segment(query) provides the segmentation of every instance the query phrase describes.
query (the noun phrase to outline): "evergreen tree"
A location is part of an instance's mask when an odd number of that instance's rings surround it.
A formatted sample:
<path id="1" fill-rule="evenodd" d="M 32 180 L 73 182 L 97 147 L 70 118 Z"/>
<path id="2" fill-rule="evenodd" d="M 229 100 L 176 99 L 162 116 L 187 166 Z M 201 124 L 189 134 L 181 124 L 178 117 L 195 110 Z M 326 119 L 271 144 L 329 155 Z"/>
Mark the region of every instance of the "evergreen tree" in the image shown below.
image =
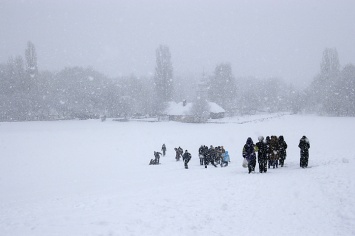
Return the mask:
<path id="1" fill-rule="evenodd" d="M 339 105 L 340 101 L 339 93 L 341 92 L 339 86 L 339 70 L 340 66 L 339 61 L 338 54 L 336 49 L 326 48 L 323 53 L 322 60 L 320 66 L 320 72 L 318 76 L 316 76 L 312 84 L 313 103 L 318 109 L 315 111 L 331 115 L 340 115 Z"/>
<path id="2" fill-rule="evenodd" d="M 342 115 L 349 116 L 355 116 L 355 66 L 351 64 L 345 66 L 341 73 L 341 97 L 342 111 Z"/>
<path id="3" fill-rule="evenodd" d="M 202 79 L 198 85 L 197 96 L 195 102 L 194 101 L 192 108 L 192 112 L 196 123 L 197 122 L 203 122 L 207 121 L 210 115 L 210 109 L 209 105 L 207 101 L 208 93 L 207 95 L 208 91 L 207 85 L 208 86 L 205 76 L 204 74 Z"/>
<path id="4" fill-rule="evenodd" d="M 233 108 L 236 97 L 236 86 L 234 77 L 232 73 L 232 69 L 229 63 L 222 64 L 216 65 L 214 76 L 210 79 L 209 94 L 209 100 L 215 102 L 223 107 L 224 109 L 229 110 Z"/>
<path id="5" fill-rule="evenodd" d="M 27 48 L 25 52 L 26 61 L 27 63 L 26 68 L 27 72 L 32 78 L 38 75 L 37 58 L 37 56 L 34 44 L 33 43 L 29 41 L 27 44 Z"/>
<path id="6" fill-rule="evenodd" d="M 167 102 L 172 101 L 173 95 L 173 68 L 171 60 L 171 56 L 170 51 L 168 47 L 160 44 L 156 51 L 156 64 L 154 80 L 155 81 L 156 97 L 157 112 L 161 111 L 164 107 L 163 104 Z"/>
<path id="7" fill-rule="evenodd" d="M 323 55 L 321 65 L 321 75 L 323 79 L 329 79 L 335 77 L 339 74 L 340 68 L 339 60 L 337 50 L 334 48 L 326 48 L 323 53 Z"/>

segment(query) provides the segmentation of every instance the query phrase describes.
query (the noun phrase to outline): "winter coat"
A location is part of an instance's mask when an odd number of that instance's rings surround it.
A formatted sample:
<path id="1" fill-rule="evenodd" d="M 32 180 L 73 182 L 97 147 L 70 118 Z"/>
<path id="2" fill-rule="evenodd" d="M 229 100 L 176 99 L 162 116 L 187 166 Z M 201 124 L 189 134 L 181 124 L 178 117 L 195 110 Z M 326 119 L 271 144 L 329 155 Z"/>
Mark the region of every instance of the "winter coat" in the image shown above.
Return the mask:
<path id="1" fill-rule="evenodd" d="M 299 145 L 297 146 L 301 149 L 301 153 L 302 151 L 304 152 L 308 152 L 309 147 L 310 149 L 310 144 L 308 138 L 307 138 L 304 136 L 303 136 L 300 141 Z"/>
<path id="2" fill-rule="evenodd" d="M 154 154 L 155 158 L 159 159 L 161 157 L 159 156 L 163 154 L 159 152 L 155 152 Z"/>
<path id="3" fill-rule="evenodd" d="M 201 146 L 199 149 L 199 155 L 203 155 L 204 151 L 204 146 Z"/>
<path id="4" fill-rule="evenodd" d="M 280 157 L 285 158 L 286 158 L 286 153 L 287 145 L 285 141 L 284 140 L 283 136 L 280 136 L 279 139 L 279 149 Z"/>
<path id="5" fill-rule="evenodd" d="M 189 162 L 191 158 L 191 154 L 187 152 L 186 151 L 183 155 L 183 157 L 182 157 L 185 162 Z"/>
<path id="6" fill-rule="evenodd" d="M 181 153 L 180 155 L 180 151 L 176 148 L 174 149 L 176 153 L 176 157 L 175 157 L 177 160 L 180 159 Z"/>
<path id="7" fill-rule="evenodd" d="M 279 149 L 279 145 L 278 140 L 276 136 L 271 136 L 270 143 L 270 160 L 278 160 L 279 158 L 279 152 L 278 154 Z"/>
<path id="8" fill-rule="evenodd" d="M 224 163 L 225 162 L 229 162 L 230 160 L 229 154 L 228 151 L 225 151 L 223 158 Z"/>
<path id="9" fill-rule="evenodd" d="M 266 160 L 267 156 L 267 149 L 268 147 L 266 141 L 260 141 L 256 143 L 256 147 L 258 154 L 258 161 L 260 162 L 262 160 Z"/>
<path id="10" fill-rule="evenodd" d="M 178 149 L 178 150 L 181 156 L 182 154 L 183 156 L 183 150 L 180 146 Z"/>
<path id="11" fill-rule="evenodd" d="M 213 159 L 213 162 L 216 158 L 217 153 L 215 149 L 214 148 L 210 148 L 208 151 L 208 158 L 211 162 Z"/>
<path id="12" fill-rule="evenodd" d="M 247 159 L 248 162 L 256 160 L 255 149 L 252 139 L 249 137 L 247 140 L 247 141 L 243 148 L 243 157 Z"/>

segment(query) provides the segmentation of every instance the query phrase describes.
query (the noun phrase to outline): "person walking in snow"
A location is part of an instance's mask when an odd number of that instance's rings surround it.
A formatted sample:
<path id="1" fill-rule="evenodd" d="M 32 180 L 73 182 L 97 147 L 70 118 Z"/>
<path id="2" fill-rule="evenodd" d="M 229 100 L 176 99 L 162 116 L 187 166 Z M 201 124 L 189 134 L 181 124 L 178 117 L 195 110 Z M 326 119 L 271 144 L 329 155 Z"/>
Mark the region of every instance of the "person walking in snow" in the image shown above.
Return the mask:
<path id="1" fill-rule="evenodd" d="M 268 168 L 270 169 L 271 164 L 270 155 L 270 149 L 271 151 L 270 146 L 270 138 L 268 135 L 265 140 L 266 144 L 266 156 L 268 163 Z"/>
<path id="2" fill-rule="evenodd" d="M 166 152 L 166 148 L 165 144 L 163 144 L 161 150 L 163 152 L 163 156 L 165 156 Z"/>
<path id="3" fill-rule="evenodd" d="M 191 159 L 191 155 L 186 149 L 185 152 L 182 157 L 184 162 L 185 169 L 188 169 L 188 164 Z"/>
<path id="4" fill-rule="evenodd" d="M 300 140 L 298 147 L 300 148 L 300 166 L 301 168 L 305 168 L 308 167 L 309 152 L 308 149 L 310 148 L 310 144 L 308 138 L 305 136 L 303 136 Z"/>
<path id="5" fill-rule="evenodd" d="M 221 163 L 221 167 L 227 167 L 229 162 L 230 162 L 230 159 L 228 151 L 225 151 L 225 149 L 223 154 L 222 152 L 222 158 L 223 158 Z"/>
<path id="6" fill-rule="evenodd" d="M 214 161 L 215 159 L 215 148 L 211 145 L 209 149 L 207 150 L 205 159 L 204 163 L 205 161 L 205 168 L 207 168 L 207 164 L 208 166 L 210 162 L 213 166 L 217 167 L 217 166 Z"/>
<path id="7" fill-rule="evenodd" d="M 159 164 L 160 156 L 161 154 L 162 156 L 162 153 L 154 151 L 155 160 L 155 164 Z"/>
<path id="8" fill-rule="evenodd" d="M 274 169 L 275 167 L 278 168 L 279 152 L 279 147 L 278 140 L 277 136 L 271 136 L 270 143 L 270 155 L 271 165 L 272 165 Z"/>
<path id="9" fill-rule="evenodd" d="M 255 171 L 256 161 L 255 149 L 253 141 L 249 136 L 248 138 L 245 145 L 244 144 L 242 155 L 243 153 L 243 157 L 248 161 L 248 166 L 249 174 L 253 171 Z"/>
<path id="10" fill-rule="evenodd" d="M 200 165 L 203 165 L 205 156 L 205 145 L 201 145 L 199 149 L 199 155 Z"/>
<path id="11" fill-rule="evenodd" d="M 287 152 L 286 154 L 287 144 L 285 141 L 283 136 L 281 136 L 283 135 L 279 136 L 278 145 L 279 143 L 279 163 L 282 168 L 284 166 L 284 162 L 286 158 Z"/>
<path id="12" fill-rule="evenodd" d="M 216 155 L 215 164 L 221 164 L 222 160 L 222 153 L 223 155 L 222 150 L 223 149 L 219 146 L 215 148 Z"/>
<path id="13" fill-rule="evenodd" d="M 265 174 L 267 171 L 267 145 L 266 141 L 265 141 L 263 136 L 259 136 L 258 139 L 259 142 L 256 143 L 256 149 L 258 154 L 259 172 L 262 173 L 264 172 Z"/>
<path id="14" fill-rule="evenodd" d="M 178 149 L 180 156 L 179 160 L 182 156 L 183 154 L 183 150 L 179 145 Z"/>
<path id="15" fill-rule="evenodd" d="M 178 148 L 174 148 L 175 152 L 176 152 L 176 156 L 175 157 L 176 161 L 179 161 L 181 156 L 180 151 Z"/>

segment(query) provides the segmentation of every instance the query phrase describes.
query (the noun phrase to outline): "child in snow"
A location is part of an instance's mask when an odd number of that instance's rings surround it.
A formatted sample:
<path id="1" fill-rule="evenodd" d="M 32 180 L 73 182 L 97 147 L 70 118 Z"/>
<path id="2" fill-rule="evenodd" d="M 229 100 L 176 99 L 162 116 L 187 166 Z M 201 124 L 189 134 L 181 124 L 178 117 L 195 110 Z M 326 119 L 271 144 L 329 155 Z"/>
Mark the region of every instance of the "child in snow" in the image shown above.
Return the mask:
<path id="1" fill-rule="evenodd" d="M 185 149 L 185 153 L 184 153 L 182 158 L 183 158 L 185 169 L 188 169 L 188 162 L 189 162 L 191 158 L 191 154 L 186 150 Z"/>
<path id="2" fill-rule="evenodd" d="M 180 155 L 180 150 L 178 148 L 174 148 L 174 149 L 176 153 L 176 158 L 175 156 L 176 161 L 179 161 L 180 159 L 181 153 Z"/>
<path id="3" fill-rule="evenodd" d="M 228 164 L 230 161 L 230 159 L 228 151 L 224 151 L 224 153 L 222 155 L 223 158 L 221 163 L 221 167 L 225 167 L 229 165 Z"/>
<path id="4" fill-rule="evenodd" d="M 166 152 L 166 148 L 165 144 L 163 144 L 161 150 L 163 152 L 163 156 L 165 156 Z"/>
<path id="5" fill-rule="evenodd" d="M 155 162 L 157 164 L 159 164 L 160 156 L 161 155 L 163 154 L 159 152 L 155 152 L 154 150 Z"/>

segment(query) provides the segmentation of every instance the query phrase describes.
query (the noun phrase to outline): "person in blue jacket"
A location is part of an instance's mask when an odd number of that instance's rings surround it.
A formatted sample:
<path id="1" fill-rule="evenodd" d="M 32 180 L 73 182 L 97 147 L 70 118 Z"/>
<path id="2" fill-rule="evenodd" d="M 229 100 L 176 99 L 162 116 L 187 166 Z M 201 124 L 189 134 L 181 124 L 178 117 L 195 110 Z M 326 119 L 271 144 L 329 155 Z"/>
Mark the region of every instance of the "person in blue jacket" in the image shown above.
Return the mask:
<path id="1" fill-rule="evenodd" d="M 248 166 L 249 174 L 253 171 L 255 171 L 256 161 L 255 146 L 252 139 L 249 136 L 246 142 L 246 143 L 243 148 L 243 156 L 248 162 Z"/>
<path id="2" fill-rule="evenodd" d="M 223 158 L 221 163 L 221 167 L 225 167 L 229 165 L 228 164 L 230 161 L 230 159 L 228 151 L 224 151 L 226 152 L 222 153 L 222 158 Z"/>

